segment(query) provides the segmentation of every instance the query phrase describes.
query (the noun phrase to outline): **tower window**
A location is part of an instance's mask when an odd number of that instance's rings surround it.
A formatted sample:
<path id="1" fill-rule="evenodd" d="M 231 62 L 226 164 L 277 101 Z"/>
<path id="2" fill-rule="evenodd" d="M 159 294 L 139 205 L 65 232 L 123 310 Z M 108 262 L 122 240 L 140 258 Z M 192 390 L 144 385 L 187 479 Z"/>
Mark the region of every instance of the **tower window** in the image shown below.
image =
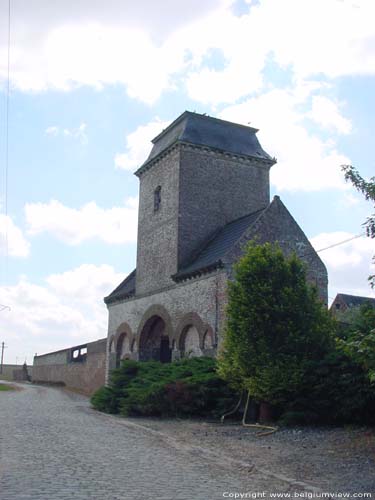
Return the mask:
<path id="1" fill-rule="evenodd" d="M 155 189 L 154 194 L 154 212 L 158 211 L 160 209 L 161 201 L 161 186 L 159 186 Z"/>

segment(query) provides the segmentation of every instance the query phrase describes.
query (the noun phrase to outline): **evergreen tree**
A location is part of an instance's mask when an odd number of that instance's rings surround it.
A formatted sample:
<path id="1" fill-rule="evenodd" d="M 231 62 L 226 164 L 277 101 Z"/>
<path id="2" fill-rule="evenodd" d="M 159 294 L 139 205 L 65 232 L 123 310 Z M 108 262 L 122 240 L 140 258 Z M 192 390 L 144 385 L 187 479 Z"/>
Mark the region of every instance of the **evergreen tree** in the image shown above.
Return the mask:
<path id="1" fill-rule="evenodd" d="M 227 322 L 223 346 L 219 359 L 219 374 L 238 389 L 247 390 L 255 400 L 280 405 L 290 400 L 301 387 L 304 377 L 306 364 L 311 360 L 323 358 L 331 346 L 332 342 L 329 332 L 332 328 L 332 321 L 328 312 L 317 296 L 316 289 L 307 284 L 304 265 L 294 254 L 286 259 L 279 246 L 270 244 L 258 245 L 250 243 L 245 254 L 235 267 L 235 280 L 229 283 L 227 317 Z"/>

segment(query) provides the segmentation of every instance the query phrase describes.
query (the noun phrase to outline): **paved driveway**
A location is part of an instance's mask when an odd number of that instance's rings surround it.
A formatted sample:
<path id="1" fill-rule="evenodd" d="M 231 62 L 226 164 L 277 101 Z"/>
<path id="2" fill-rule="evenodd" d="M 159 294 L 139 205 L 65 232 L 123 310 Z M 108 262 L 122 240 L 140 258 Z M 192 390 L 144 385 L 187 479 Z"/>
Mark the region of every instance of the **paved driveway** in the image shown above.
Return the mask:
<path id="1" fill-rule="evenodd" d="M 213 456 L 198 447 L 180 446 L 176 440 L 172 442 L 159 433 L 147 430 L 123 419 L 101 414 L 90 409 L 87 399 L 57 389 L 25 385 L 21 391 L 0 392 L 0 500 L 46 499 L 145 500 L 213 500 L 225 498 L 223 492 L 248 492 L 264 494 L 269 491 L 289 491 L 290 485 L 276 479 L 267 478 L 229 461 Z"/>

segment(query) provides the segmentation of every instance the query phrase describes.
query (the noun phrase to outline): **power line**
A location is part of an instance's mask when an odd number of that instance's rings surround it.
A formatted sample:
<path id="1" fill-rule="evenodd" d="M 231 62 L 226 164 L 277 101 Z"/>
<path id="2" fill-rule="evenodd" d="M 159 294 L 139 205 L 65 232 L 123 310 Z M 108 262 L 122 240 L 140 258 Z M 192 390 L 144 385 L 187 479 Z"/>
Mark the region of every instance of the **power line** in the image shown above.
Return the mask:
<path id="1" fill-rule="evenodd" d="M 329 246 L 316 251 L 316 253 L 320 253 L 321 252 L 337 246 L 341 245 L 358 238 L 365 236 L 365 233 L 361 233 L 350 238 L 348 238 L 339 242 L 332 244 Z"/>

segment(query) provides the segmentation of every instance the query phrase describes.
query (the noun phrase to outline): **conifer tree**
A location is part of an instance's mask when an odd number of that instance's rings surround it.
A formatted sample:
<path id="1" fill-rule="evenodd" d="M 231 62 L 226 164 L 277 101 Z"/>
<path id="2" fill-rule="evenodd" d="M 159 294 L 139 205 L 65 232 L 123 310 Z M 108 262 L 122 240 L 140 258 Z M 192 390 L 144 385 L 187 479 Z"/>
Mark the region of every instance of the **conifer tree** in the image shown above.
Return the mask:
<path id="1" fill-rule="evenodd" d="M 227 317 L 227 324 L 222 348 L 219 358 L 219 374 L 238 389 L 247 390 L 253 399 L 272 404 L 282 404 L 290 400 L 299 389 L 303 381 L 306 362 L 322 358 L 333 343 L 329 333 L 332 327 L 332 321 L 327 310 L 318 297 L 316 290 L 307 283 L 304 265 L 294 254 L 286 258 L 279 246 L 270 244 L 258 245 L 250 243 L 245 254 L 235 267 L 235 280 L 229 283 Z"/>

